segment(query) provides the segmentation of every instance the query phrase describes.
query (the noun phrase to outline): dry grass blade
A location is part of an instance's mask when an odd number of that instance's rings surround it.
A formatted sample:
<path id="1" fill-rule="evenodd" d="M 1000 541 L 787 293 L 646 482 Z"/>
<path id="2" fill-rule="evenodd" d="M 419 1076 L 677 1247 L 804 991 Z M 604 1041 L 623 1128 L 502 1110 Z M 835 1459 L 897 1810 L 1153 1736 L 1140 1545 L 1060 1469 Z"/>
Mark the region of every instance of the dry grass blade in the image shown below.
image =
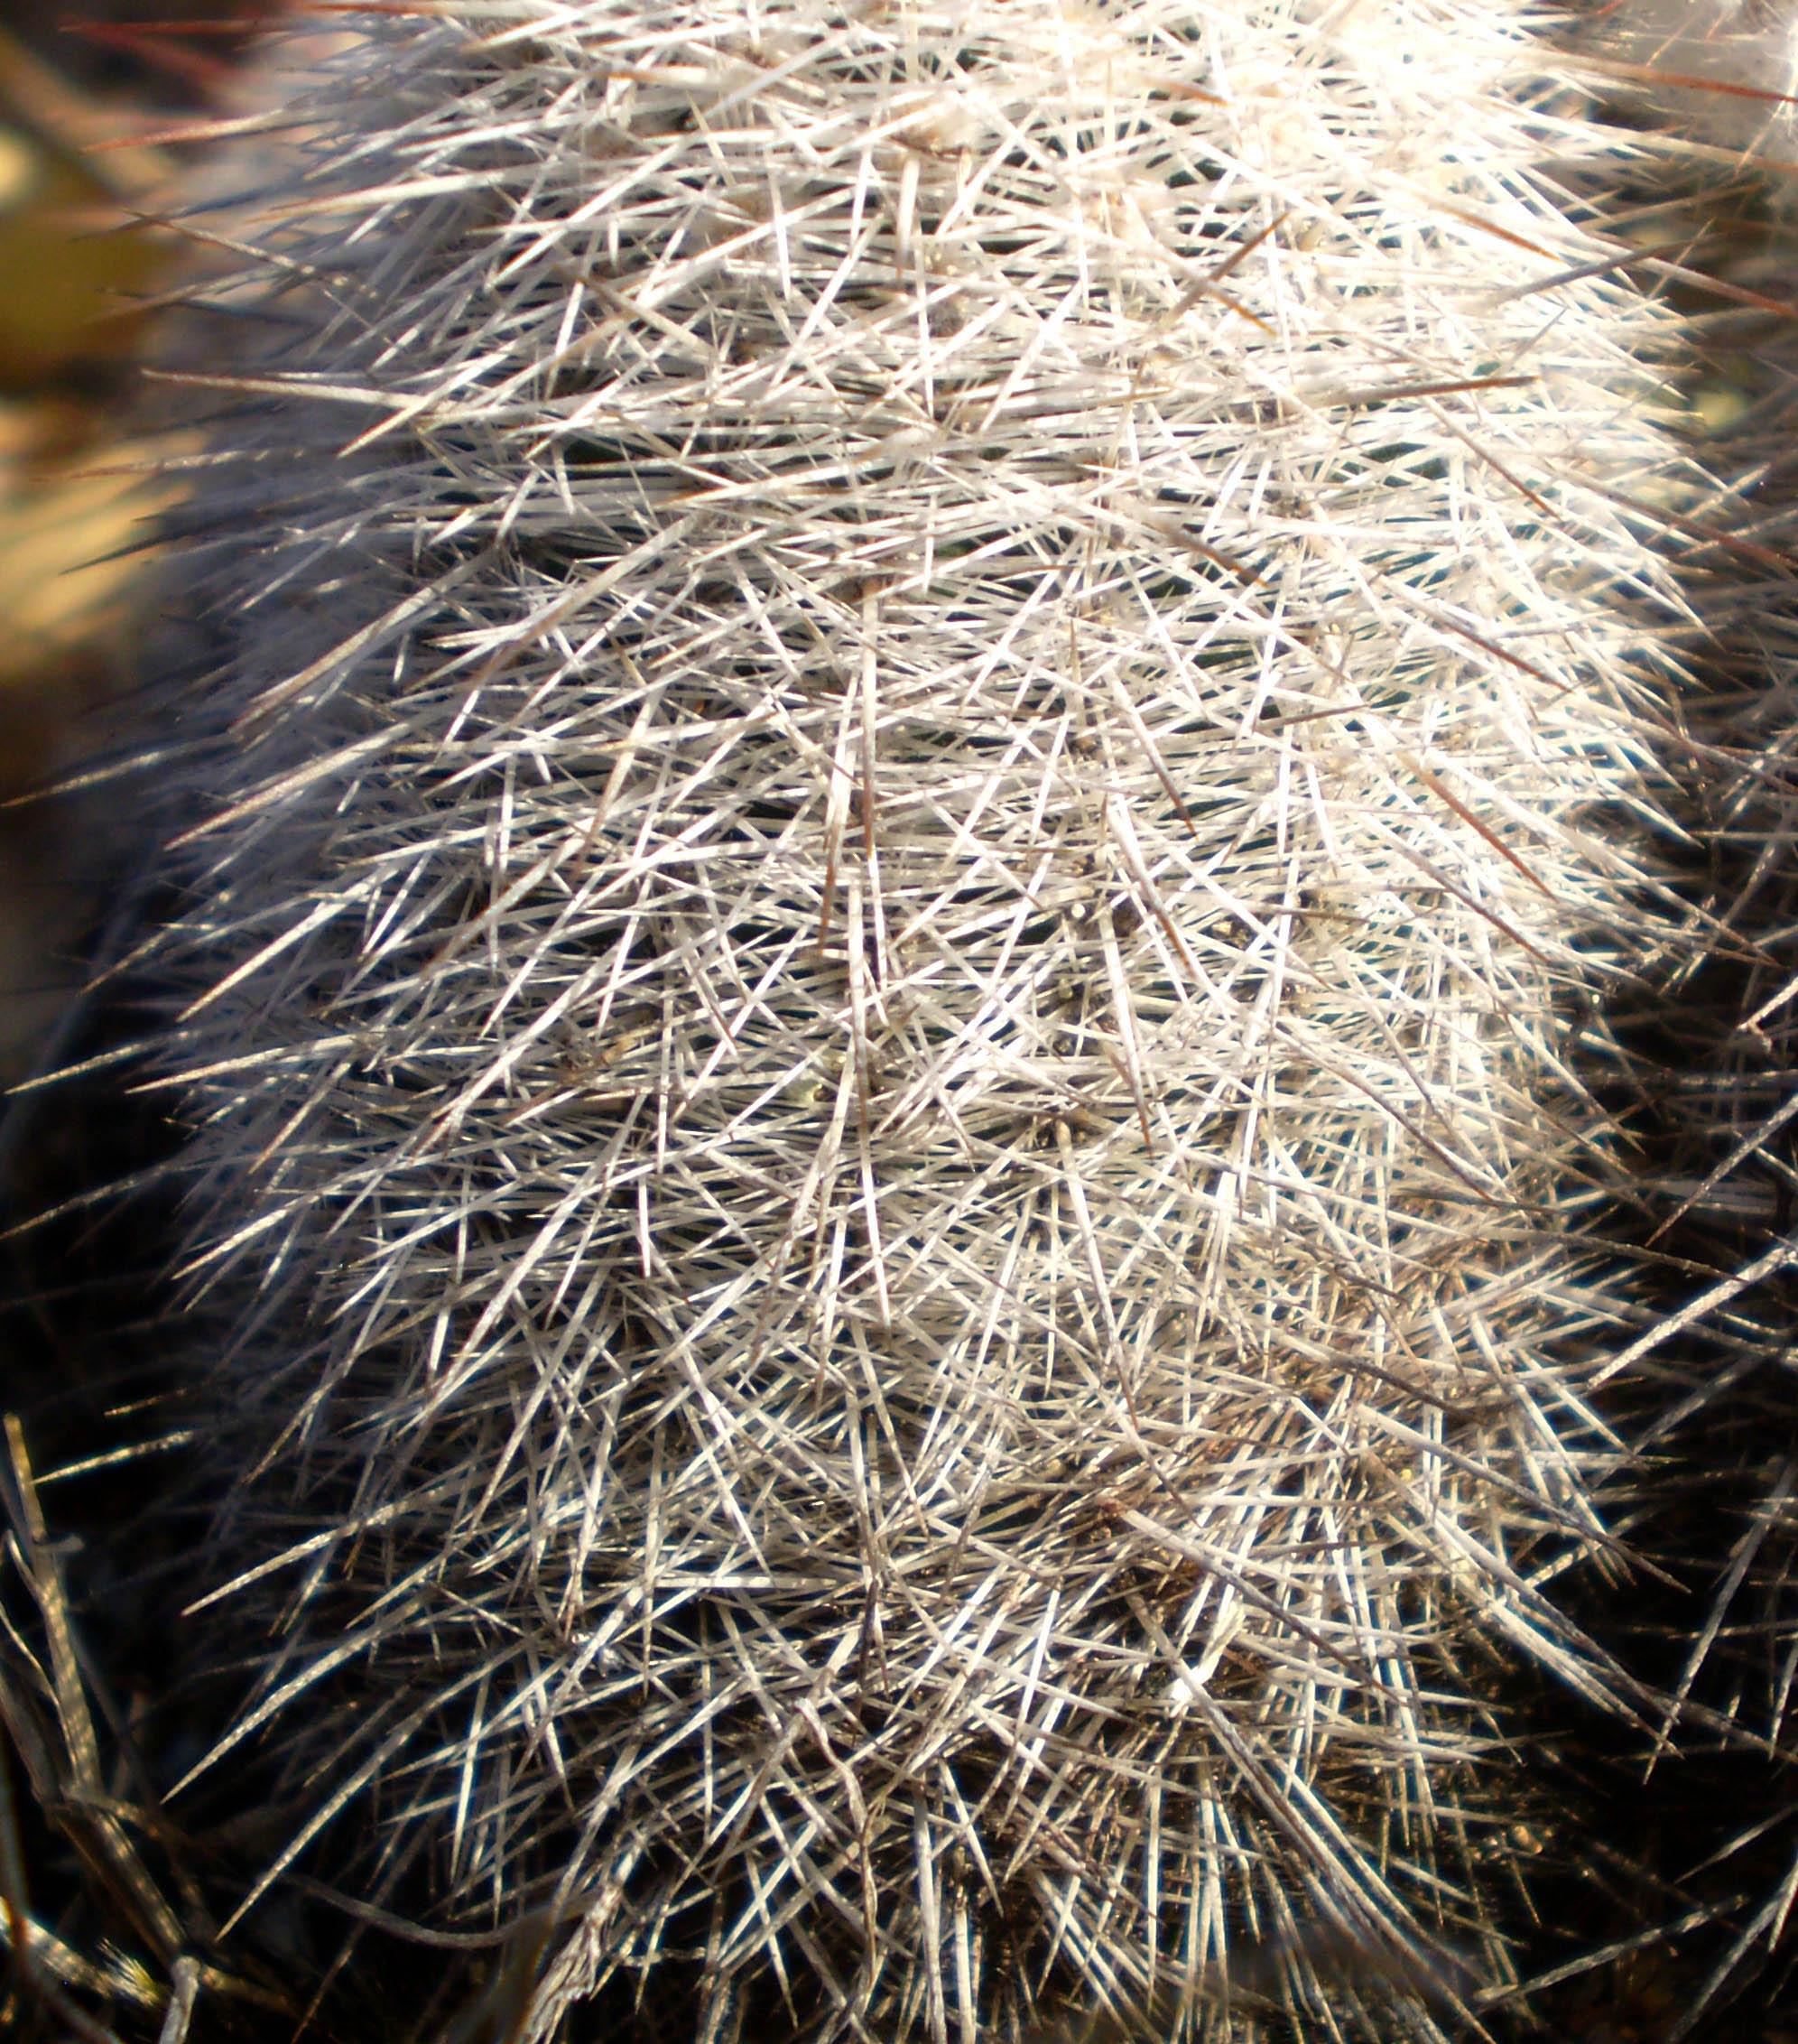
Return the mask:
<path id="1" fill-rule="evenodd" d="M 139 1845 L 147 1834 L 170 1842 L 166 1827 L 121 1798 L 117 1787 L 117 1741 L 97 1728 L 54 1543 L 39 1501 L 38 1484 L 17 1416 L 5 1419 L 12 1482 L 7 1492 L 11 1559 L 27 1587 L 42 1645 L 41 1658 L 8 1611 L 0 1611 L 0 1731 L 23 1772 L 30 1809 L 38 1825 L 65 1840 L 80 1863 L 84 1933 L 73 1943 L 32 1911 L 21 1816 L 4 1750 L 0 1754 L 0 1930 L 19 1983 L 68 2033 L 97 2044 L 115 2038 L 112 2027 L 89 2012 L 95 2006 L 125 2019 L 125 2034 L 181 2044 L 202 1993 L 241 2011 L 292 2021 L 292 2006 L 264 1983 L 198 1956 L 214 1938 L 193 1879 L 177 1864 L 172 1889 L 166 1891 Z M 70 1883 L 59 1872 L 55 1891 L 67 1896 Z"/>

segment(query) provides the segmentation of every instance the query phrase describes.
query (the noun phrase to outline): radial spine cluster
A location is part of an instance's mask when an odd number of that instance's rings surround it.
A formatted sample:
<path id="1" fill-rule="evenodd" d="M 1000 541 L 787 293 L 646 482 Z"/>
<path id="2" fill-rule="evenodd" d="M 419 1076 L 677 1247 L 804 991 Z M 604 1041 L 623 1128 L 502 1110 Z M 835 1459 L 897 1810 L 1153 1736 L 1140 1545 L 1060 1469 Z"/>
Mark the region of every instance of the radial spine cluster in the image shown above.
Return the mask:
<path id="1" fill-rule="evenodd" d="M 1179 2004 L 1178 2024 L 1242 2035 L 1253 2011 L 1219 2011 L 1237 1948 L 1280 1955 L 1265 1991 L 1330 2036 L 1396 1993 L 1374 2033 L 1432 2035 L 1444 1985 L 1404 1993 L 1404 1957 L 1441 1941 L 1478 1976 L 1508 1963 L 1481 1896 L 1513 1877 L 1488 1809 L 1484 1670 L 1503 1648 L 1602 1699 L 1609 1678 L 1544 1587 L 1600 1526 L 1591 1495 L 1614 1451 L 1585 1394 L 1641 1310 L 1584 1227 L 1617 1166 L 1579 1064 L 1580 1021 L 1664 934 L 1653 875 L 1675 672 L 1649 633 L 1674 602 L 1653 548 L 1677 474 L 1646 370 L 1668 328 L 1553 183 L 1630 144 L 1587 122 L 1510 0 L 464 0 L 359 17 L 301 106 L 300 169 L 231 225 L 262 252 L 220 302 L 269 315 L 190 512 L 190 572 L 229 651 L 190 692 L 165 967 L 184 989 L 160 1055 L 191 1124 L 195 1379 L 230 1486 L 193 1621 L 260 1641 L 260 1682 L 210 1767 L 273 1750 L 293 1814 L 267 1881 L 330 1853 L 375 1901 L 458 1933 L 550 1926 L 532 2034 L 606 1979 L 683 1983 L 700 2039 L 729 2039 L 767 1996 L 798 2035 L 973 2041 L 1073 2005 Z"/>

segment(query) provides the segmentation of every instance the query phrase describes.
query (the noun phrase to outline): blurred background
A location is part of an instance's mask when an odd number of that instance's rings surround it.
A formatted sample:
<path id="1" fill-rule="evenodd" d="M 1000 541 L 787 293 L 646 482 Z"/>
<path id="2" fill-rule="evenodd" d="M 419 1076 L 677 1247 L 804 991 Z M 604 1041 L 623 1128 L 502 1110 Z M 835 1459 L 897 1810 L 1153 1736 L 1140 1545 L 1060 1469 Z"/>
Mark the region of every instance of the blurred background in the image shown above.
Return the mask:
<path id="1" fill-rule="evenodd" d="M 131 650 L 146 627 L 145 545 L 168 485 L 155 476 L 133 368 L 157 298 L 177 277 L 181 237 L 153 223 L 171 204 L 181 172 L 203 148 L 206 121 L 228 111 L 257 26 L 271 22 L 278 0 L 0 0 L 0 1087 L 14 1084 L 43 1060 L 51 1034 L 83 972 L 81 952 L 103 904 L 82 851 L 79 804 L 41 796 L 107 739 L 106 707 L 131 685 Z"/>
<path id="2" fill-rule="evenodd" d="M 300 2018 L 273 1989 L 185 1956 L 212 1937 L 195 1866 L 218 1847 L 215 1817 L 202 1816 L 203 1846 L 164 1819 L 155 1791 L 195 1754 L 190 1709 L 146 1585 L 193 1528 L 181 1508 L 183 1430 L 167 1333 L 177 1195 L 165 1166 L 173 1134 L 132 1052 L 144 1027 L 142 997 L 116 979 L 93 989 L 97 962 L 120 956 L 146 906 L 130 871 L 130 819 L 147 776 L 106 772 L 142 741 L 133 692 L 181 662 L 182 642 L 155 568 L 159 516 L 177 497 L 171 463 L 190 449 L 199 402 L 145 379 L 141 364 L 183 367 L 180 318 L 163 320 L 209 259 L 173 224 L 209 173 L 213 130 L 247 107 L 258 33 L 306 4 L 283 0 L 0 0 L 0 2038 L 27 2044 L 182 2044 L 193 2040 L 292 2034 Z M 81 1075 L 20 1091 L 21 1082 L 74 1065 Z"/>

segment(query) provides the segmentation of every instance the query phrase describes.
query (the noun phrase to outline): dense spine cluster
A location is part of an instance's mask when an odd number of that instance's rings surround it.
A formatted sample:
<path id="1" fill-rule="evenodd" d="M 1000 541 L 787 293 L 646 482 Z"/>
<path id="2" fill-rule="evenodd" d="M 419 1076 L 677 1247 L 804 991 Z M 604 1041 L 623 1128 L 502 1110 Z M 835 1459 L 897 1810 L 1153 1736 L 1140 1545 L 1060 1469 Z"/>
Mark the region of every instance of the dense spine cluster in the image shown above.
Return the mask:
<path id="1" fill-rule="evenodd" d="M 264 252 L 227 302 L 275 319 L 195 503 L 189 559 L 230 651 L 191 692 L 168 967 L 187 990 L 162 1051 L 191 1117 L 198 1380 L 231 1487 L 211 1551 L 214 1602 L 264 1645 L 260 1686 L 212 1766 L 272 1745 L 294 1814 L 272 1882 L 330 1834 L 359 1838 L 362 1891 L 459 1933 L 549 1926 L 533 2032 L 607 1976 L 696 1979 L 697 2035 L 728 2038 L 765 1993 L 805 2035 L 972 2039 L 1072 2003 L 1176 2003 L 1209 2024 L 1239 1933 L 1282 1955 L 1269 1993 L 1330 2033 L 1435 1939 L 1501 1977 L 1478 1669 L 1498 1645 L 1601 1699 L 1610 1678 L 1544 1584 L 1594 1534 L 1612 1442 L 1587 1397 L 1641 1310 L 1589 1229 L 1617 1146 L 1580 1073 L 1580 1023 L 1669 931 L 1654 851 L 1676 673 L 1647 630 L 1674 602 L 1653 548 L 1679 477 L 1646 375 L 1665 328 L 1552 182 L 1629 144 L 1587 123 L 1506 0 L 1115 0 L 463 1 L 357 19 L 306 104 L 301 169 L 231 232 Z M 1433 2034 L 1428 1992 L 1374 2027 Z"/>

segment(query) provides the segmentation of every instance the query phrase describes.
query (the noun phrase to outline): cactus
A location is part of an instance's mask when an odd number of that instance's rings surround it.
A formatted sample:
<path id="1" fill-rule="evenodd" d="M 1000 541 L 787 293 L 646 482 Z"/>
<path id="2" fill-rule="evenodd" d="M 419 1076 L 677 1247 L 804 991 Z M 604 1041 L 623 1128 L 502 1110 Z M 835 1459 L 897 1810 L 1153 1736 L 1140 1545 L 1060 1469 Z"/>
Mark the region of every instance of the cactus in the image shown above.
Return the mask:
<path id="1" fill-rule="evenodd" d="M 216 1776 L 260 1751 L 289 1830 L 245 1908 L 304 1862 L 453 1941 L 535 1928 L 544 1960 L 518 2029 L 536 2036 L 604 1984 L 690 1998 L 697 2037 L 729 2038 L 766 2005 L 808 2037 L 1002 2037 L 1068 2007 L 1175 2004 L 1181 2029 L 1253 2027 L 1268 2002 L 1320 2034 L 1430 2035 L 1509 1960 L 1498 1894 L 1524 1871 L 1502 1816 L 1495 1649 L 1606 1704 L 1621 1680 L 1548 1593 L 1603 1531 L 1596 1493 L 1618 1454 L 1591 1395 L 1647 1306 L 1599 1229 L 1623 1143 L 1582 1068 L 1592 1015 L 1673 926 L 1659 846 L 1680 682 L 1661 522 L 1685 487 L 1652 368 L 1674 335 L 1567 192 L 1648 144 L 1590 120 L 1512 0 L 1132 0 L 679 1 L 459 0 L 357 15 L 301 107 L 303 153 L 230 231 L 259 251 L 226 301 L 272 316 L 269 349 L 213 381 L 234 400 L 187 519 L 193 596 L 229 643 L 188 693 L 162 969 L 184 989 L 158 1053 L 190 1121 L 192 1377 L 224 1494 L 189 1621 L 255 1644 L 255 1686 L 205 1764 Z M 1274 1974 L 1224 2012 L 1245 1928 Z"/>

